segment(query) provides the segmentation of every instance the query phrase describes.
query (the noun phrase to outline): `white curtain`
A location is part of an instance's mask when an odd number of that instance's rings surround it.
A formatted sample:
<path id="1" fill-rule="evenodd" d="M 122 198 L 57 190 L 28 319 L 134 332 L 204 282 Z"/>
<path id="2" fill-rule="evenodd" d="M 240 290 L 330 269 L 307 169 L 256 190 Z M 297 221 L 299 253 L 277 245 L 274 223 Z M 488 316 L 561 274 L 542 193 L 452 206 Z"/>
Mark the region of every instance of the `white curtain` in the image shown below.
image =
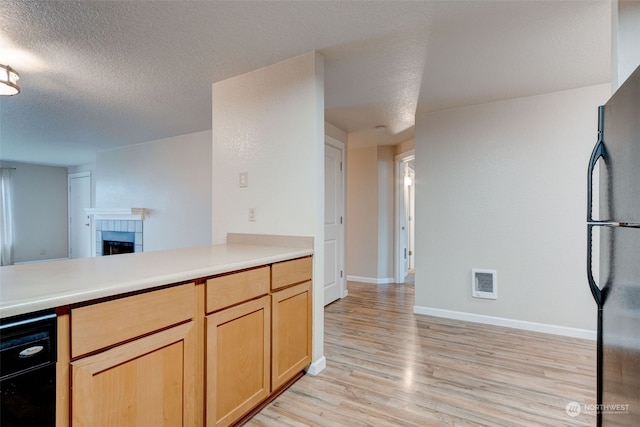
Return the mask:
<path id="1" fill-rule="evenodd" d="M 11 265 L 14 263 L 13 213 L 11 183 L 11 169 L 5 168 L 0 168 L 0 233 L 0 266 Z"/>

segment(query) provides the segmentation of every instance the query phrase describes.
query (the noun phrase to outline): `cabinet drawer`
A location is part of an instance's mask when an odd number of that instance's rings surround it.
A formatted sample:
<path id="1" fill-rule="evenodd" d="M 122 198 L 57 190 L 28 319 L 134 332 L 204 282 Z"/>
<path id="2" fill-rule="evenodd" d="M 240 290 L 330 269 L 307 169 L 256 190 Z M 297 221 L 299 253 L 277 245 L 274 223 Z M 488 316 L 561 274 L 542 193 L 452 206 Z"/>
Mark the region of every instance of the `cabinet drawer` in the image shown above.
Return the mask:
<path id="1" fill-rule="evenodd" d="M 269 266 L 259 268 L 218 277 L 207 280 L 206 289 L 206 312 L 209 313 L 246 301 L 265 295 L 269 292 L 270 280 L 270 275 Z"/>
<path id="2" fill-rule="evenodd" d="M 272 274 L 271 289 L 277 289 L 298 283 L 304 282 L 312 279 L 312 257 L 306 257 L 293 260 L 272 264 Z"/>
<path id="3" fill-rule="evenodd" d="M 113 300 L 71 310 L 71 354 L 72 358 L 136 338 L 193 318 L 195 311 L 195 285 L 192 283 Z"/>

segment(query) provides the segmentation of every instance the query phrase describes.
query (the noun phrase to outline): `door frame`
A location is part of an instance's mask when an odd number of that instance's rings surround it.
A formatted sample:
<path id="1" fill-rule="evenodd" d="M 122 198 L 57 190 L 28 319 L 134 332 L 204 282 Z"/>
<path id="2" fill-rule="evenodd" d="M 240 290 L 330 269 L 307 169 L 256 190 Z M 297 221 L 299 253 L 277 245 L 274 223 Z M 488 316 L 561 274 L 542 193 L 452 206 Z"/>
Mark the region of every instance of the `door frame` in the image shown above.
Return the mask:
<path id="1" fill-rule="evenodd" d="M 67 195 L 69 195 L 71 183 L 72 179 L 84 178 L 89 177 L 89 194 L 90 208 L 93 201 L 93 189 L 91 173 L 89 170 L 84 172 L 68 173 L 67 178 Z M 71 200 L 68 196 L 68 216 L 67 220 L 68 228 L 68 258 L 71 259 L 72 243 L 72 220 Z M 94 236 L 92 231 L 90 233 L 90 252 L 89 256 L 92 257 L 94 256 L 94 242 L 93 244 Z M 93 230 L 93 226 L 91 226 L 90 230 Z"/>
<path id="2" fill-rule="evenodd" d="M 402 274 L 403 256 L 401 249 L 400 226 L 401 228 L 400 211 L 400 204 L 404 202 L 404 176 L 401 164 L 409 161 L 415 158 L 415 150 L 414 149 L 398 154 L 394 157 L 395 163 L 395 176 L 396 178 L 394 196 L 395 200 L 394 215 L 394 267 L 395 283 L 404 283 L 405 278 Z"/>
<path id="3" fill-rule="evenodd" d="M 340 299 L 345 298 L 348 294 L 348 290 L 346 284 L 346 245 L 346 190 L 345 179 L 347 170 L 346 159 L 346 144 L 328 135 L 325 135 L 325 146 L 328 145 L 336 149 L 340 150 L 341 154 L 342 173 L 340 175 L 340 186 L 342 198 L 341 203 L 341 209 L 342 225 L 339 232 L 340 236 L 339 241 L 338 268 L 342 271 L 342 275 L 338 275 L 340 292 Z"/>

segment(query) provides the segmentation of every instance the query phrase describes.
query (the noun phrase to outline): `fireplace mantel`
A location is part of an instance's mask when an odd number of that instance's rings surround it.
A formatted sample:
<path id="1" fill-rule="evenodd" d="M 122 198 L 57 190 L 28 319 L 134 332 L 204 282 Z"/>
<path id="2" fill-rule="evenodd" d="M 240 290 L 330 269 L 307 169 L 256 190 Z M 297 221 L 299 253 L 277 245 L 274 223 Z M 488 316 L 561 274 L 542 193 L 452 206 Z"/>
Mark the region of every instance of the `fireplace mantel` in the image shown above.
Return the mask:
<path id="1" fill-rule="evenodd" d="M 122 220 L 144 220 L 147 212 L 146 208 L 85 208 L 86 213 L 93 216 L 97 220 L 105 219 Z"/>

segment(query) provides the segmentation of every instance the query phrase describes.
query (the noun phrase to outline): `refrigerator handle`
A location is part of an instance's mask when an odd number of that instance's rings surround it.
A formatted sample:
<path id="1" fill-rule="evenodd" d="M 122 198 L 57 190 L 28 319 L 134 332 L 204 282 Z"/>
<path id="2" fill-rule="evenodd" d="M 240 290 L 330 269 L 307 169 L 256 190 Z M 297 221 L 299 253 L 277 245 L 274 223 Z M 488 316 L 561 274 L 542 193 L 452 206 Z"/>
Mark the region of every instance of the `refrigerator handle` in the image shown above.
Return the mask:
<path id="1" fill-rule="evenodd" d="M 602 293 L 600 289 L 597 285 L 593 276 L 592 263 L 592 249 L 593 227 L 602 224 L 594 223 L 593 216 L 593 173 L 596 165 L 599 159 L 606 161 L 607 155 L 603 137 L 604 125 L 604 106 L 598 107 L 598 140 L 592 152 L 588 167 L 587 187 L 587 275 L 591 292 L 597 304 L 598 308 L 602 308 Z"/>
<path id="2" fill-rule="evenodd" d="M 587 186 L 587 222 L 590 223 L 594 221 L 593 218 L 593 173 L 597 163 L 600 158 L 606 160 L 607 156 L 603 138 L 604 118 L 604 106 L 600 106 L 598 109 L 598 139 L 591 155 L 588 167 Z"/>
<path id="3" fill-rule="evenodd" d="M 593 276 L 592 263 L 592 249 L 593 227 L 598 225 L 591 224 L 587 224 L 588 231 L 587 232 L 587 276 L 591 292 L 596 303 L 598 308 L 602 308 L 602 291 L 597 285 Z"/>

